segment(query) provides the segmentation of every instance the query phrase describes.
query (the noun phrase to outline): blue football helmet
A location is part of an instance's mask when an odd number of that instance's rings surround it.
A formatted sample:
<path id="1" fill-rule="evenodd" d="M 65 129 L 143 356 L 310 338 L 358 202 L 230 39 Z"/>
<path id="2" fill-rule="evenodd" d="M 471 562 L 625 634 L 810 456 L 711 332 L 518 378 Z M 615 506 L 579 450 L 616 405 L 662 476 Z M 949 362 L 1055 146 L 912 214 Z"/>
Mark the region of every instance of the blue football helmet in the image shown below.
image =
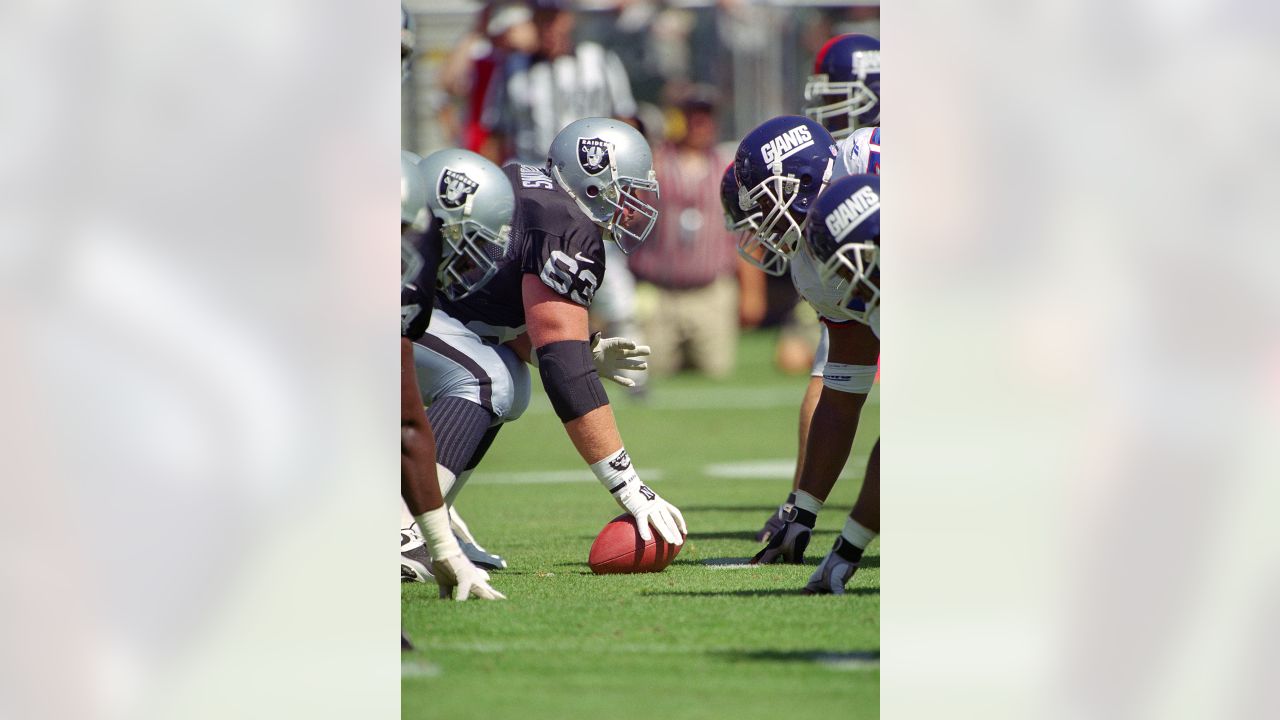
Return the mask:
<path id="1" fill-rule="evenodd" d="M 767 270 L 766 264 L 772 261 L 769 251 L 787 261 L 799 245 L 802 225 L 813 202 L 832 177 L 837 151 L 835 141 L 823 127 L 813 120 L 798 116 L 781 116 L 766 121 L 746 135 L 738 147 L 734 163 L 734 173 L 739 186 L 739 208 L 750 213 L 756 207 L 760 214 L 756 232 L 739 244 L 739 252 L 751 264 Z"/>
<path id="2" fill-rule="evenodd" d="M 826 287 L 842 289 L 843 293 L 839 306 L 849 319 L 868 324 L 879 305 L 880 199 L 879 177 L 872 175 L 851 175 L 835 181 L 816 201 L 804 233 L 804 250 L 816 260 L 819 266 L 819 275 Z"/>
<path id="3" fill-rule="evenodd" d="M 772 252 L 757 243 L 755 238 L 759 228 L 759 221 L 762 215 L 757 205 L 745 210 L 739 204 L 739 185 L 734 172 L 734 166 L 731 162 L 726 168 L 722 178 L 721 189 L 721 199 L 725 220 L 726 229 L 737 234 L 737 243 L 740 251 L 755 265 L 771 275 L 780 276 L 786 273 L 787 266 L 787 258 Z M 754 248 L 754 255 L 747 256 L 745 248 Z"/>
<path id="4" fill-rule="evenodd" d="M 817 54 L 812 75 L 808 77 L 805 88 L 805 115 L 819 122 L 837 139 L 848 136 L 859 126 L 879 125 L 880 119 L 880 42 L 872 36 L 856 34 L 845 34 L 830 39 Z"/>

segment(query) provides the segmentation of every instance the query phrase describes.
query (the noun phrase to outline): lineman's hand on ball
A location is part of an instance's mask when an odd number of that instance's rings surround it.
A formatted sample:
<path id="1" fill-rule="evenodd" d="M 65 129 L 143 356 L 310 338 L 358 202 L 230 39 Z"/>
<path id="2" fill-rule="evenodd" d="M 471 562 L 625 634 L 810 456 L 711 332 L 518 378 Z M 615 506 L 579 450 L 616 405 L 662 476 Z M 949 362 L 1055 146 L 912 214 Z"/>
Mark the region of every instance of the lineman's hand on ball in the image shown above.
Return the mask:
<path id="1" fill-rule="evenodd" d="M 594 363 L 600 376 L 626 387 L 632 387 L 636 384 L 634 380 L 623 375 L 622 371 L 642 371 L 647 369 L 647 362 L 641 359 L 651 354 L 650 346 L 636 345 L 634 341 L 623 337 L 602 338 L 599 332 L 592 336 L 591 347 Z"/>
<path id="2" fill-rule="evenodd" d="M 440 597 L 447 599 L 452 595 L 457 601 L 464 601 L 473 596 L 480 599 L 493 600 L 506 599 L 504 595 L 489 585 L 489 576 L 487 572 L 475 566 L 462 553 L 432 561 L 432 570 L 440 591 Z"/>
<path id="3" fill-rule="evenodd" d="M 685 522 L 679 510 L 633 476 L 628 480 L 623 488 L 613 493 L 616 501 L 628 512 L 635 517 L 641 538 L 647 543 L 652 537 L 651 524 L 665 541 L 676 546 L 682 545 L 687 529 Z"/>
<path id="4" fill-rule="evenodd" d="M 816 514 L 794 507 L 787 508 L 786 519 L 781 528 L 773 533 L 767 545 L 752 558 L 751 564 L 765 564 L 780 561 L 799 564 L 803 563 L 804 553 L 810 541 L 813 526 L 816 522 Z"/>
<path id="5" fill-rule="evenodd" d="M 826 556 L 810 578 L 804 589 L 804 594 L 833 594 L 840 595 L 845 593 L 845 587 L 857 568 L 857 564 L 839 556 L 833 549 Z"/>

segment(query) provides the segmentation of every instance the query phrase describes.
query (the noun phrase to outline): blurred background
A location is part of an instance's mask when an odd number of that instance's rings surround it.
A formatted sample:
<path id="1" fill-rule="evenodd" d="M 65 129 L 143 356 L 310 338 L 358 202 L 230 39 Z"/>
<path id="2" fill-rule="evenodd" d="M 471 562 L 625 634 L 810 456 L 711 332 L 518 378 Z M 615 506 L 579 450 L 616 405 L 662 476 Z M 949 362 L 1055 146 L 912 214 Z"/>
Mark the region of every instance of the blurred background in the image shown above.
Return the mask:
<path id="1" fill-rule="evenodd" d="M 774 367 L 786 374 L 807 373 L 819 332 L 814 313 L 801 306 L 789 278 L 771 278 L 738 260 L 734 237 L 724 228 L 719 199 L 720 178 L 743 134 L 767 118 L 802 111 L 804 82 L 818 50 L 832 36 L 849 31 L 879 36 L 879 2 L 747 2 L 743 0 L 494 0 L 412 0 L 404 4 L 412 19 L 415 44 L 402 104 L 403 147 L 424 154 L 449 145 L 475 150 L 499 164 L 515 160 L 541 166 L 554 133 L 580 116 L 609 115 L 632 122 L 649 138 L 662 191 L 659 226 L 643 247 L 631 256 L 611 255 L 607 277 L 593 308 L 593 322 L 608 335 L 639 337 L 654 348 L 650 377 L 657 379 L 683 370 L 722 380 L 736 367 L 739 330 L 768 332 L 771 342 L 751 344 L 773 354 Z"/>

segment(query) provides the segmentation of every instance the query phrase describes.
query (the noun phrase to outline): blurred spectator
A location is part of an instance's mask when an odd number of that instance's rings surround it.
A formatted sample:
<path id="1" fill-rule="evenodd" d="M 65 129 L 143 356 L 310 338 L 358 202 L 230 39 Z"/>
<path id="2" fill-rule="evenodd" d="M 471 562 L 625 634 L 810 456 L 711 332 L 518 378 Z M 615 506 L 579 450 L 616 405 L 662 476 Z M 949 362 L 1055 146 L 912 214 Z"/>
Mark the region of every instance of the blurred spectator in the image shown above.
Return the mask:
<path id="1" fill-rule="evenodd" d="M 573 43 L 574 14 L 566 9 L 566 0 L 530 0 L 538 38 L 537 52 L 530 58 L 512 57 L 505 64 L 502 77 L 493 83 L 484 105 L 482 123 L 496 141 L 502 143 L 506 157 L 530 164 L 542 165 L 555 133 L 575 120 L 590 116 L 615 117 L 631 120 L 637 111 L 626 69 L 615 53 L 594 42 Z"/>
<path id="2" fill-rule="evenodd" d="M 465 100 L 465 110 L 459 134 L 461 147 L 480 153 L 496 163 L 502 163 L 506 151 L 495 141 L 481 121 L 485 100 L 492 82 L 503 77 L 500 71 L 511 59 L 520 58 L 534 52 L 538 45 L 537 31 L 532 22 L 532 12 L 523 0 L 488 2 L 478 17 L 476 29 L 463 37 L 454 47 L 440 74 L 440 86 L 451 95 Z"/>
<path id="3" fill-rule="evenodd" d="M 717 130 L 714 94 L 707 87 L 692 91 L 680 104 L 672 139 L 656 148 L 655 163 L 661 185 L 659 221 L 654 235 L 631 256 L 630 267 L 638 279 L 655 287 L 657 301 L 646 328 L 646 341 L 654 350 L 649 362 L 651 372 L 661 376 L 690 365 L 712 377 L 723 377 L 733 370 L 739 324 L 757 325 L 765 311 L 763 274 L 738 259 L 735 238 L 725 229 L 719 195 L 720 180 L 731 158 L 716 150 Z M 744 291 L 739 293 L 739 277 Z"/>

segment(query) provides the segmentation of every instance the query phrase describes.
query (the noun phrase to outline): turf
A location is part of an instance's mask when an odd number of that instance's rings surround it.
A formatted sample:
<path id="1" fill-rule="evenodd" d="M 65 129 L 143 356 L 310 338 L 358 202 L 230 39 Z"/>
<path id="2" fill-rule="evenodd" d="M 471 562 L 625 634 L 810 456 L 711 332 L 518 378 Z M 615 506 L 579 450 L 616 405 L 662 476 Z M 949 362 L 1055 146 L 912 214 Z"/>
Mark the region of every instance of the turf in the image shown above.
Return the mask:
<path id="1" fill-rule="evenodd" d="M 402 655 L 402 716 L 406 718 L 664 718 L 764 718 L 801 710 L 809 717 L 878 718 L 879 598 L 879 542 L 872 543 L 845 597 L 806 597 L 797 593 L 833 540 L 855 498 L 868 451 L 878 434 L 878 389 L 872 394 L 849 464 L 818 522 L 807 566 L 719 567 L 713 563 L 742 563 L 760 547 L 752 536 L 790 488 L 786 462 L 759 464 L 794 457 L 796 413 L 806 378 L 781 376 L 771 368 L 772 334 L 744 335 L 736 374 L 721 383 L 684 375 L 654 385 L 646 402 L 633 401 L 609 386 L 625 442 L 643 478 L 685 513 L 689 539 L 671 567 L 659 574 L 594 576 L 585 565 L 589 547 L 598 530 L 620 511 L 577 456 L 538 387 L 527 416 L 504 430 L 456 505 L 482 544 L 508 559 L 509 569 L 493 573 L 493 584 L 510 598 L 501 603 L 438 601 L 434 585 L 403 585 L 403 624 L 419 649 Z M 708 465 L 755 462 L 756 466 L 714 468 Z"/>

